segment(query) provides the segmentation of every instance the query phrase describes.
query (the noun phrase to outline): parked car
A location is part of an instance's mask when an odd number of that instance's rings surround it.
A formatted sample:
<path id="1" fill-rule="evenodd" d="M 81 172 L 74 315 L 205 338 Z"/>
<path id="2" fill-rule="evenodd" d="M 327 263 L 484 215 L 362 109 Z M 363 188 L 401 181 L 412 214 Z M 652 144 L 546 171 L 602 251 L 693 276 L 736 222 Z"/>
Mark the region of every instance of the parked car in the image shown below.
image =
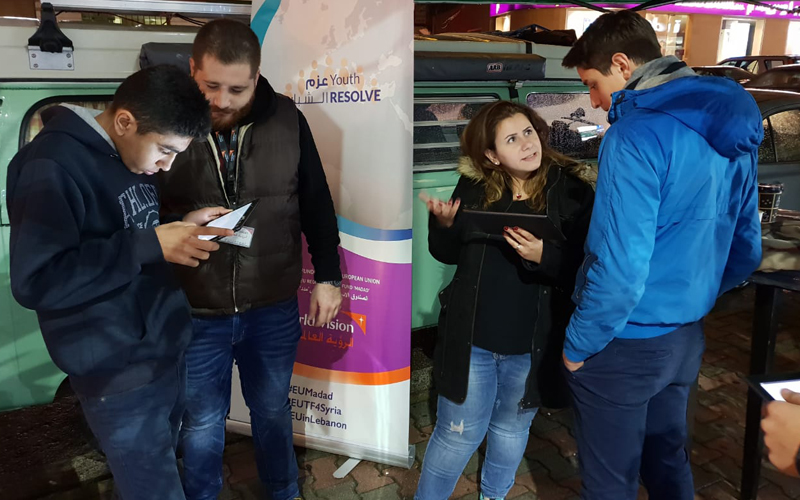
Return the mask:
<path id="1" fill-rule="evenodd" d="M 800 91 L 800 64 L 794 64 L 775 68 L 760 75 L 748 82 L 745 86 L 749 88 L 760 88 L 777 90 Z"/>
<path id="2" fill-rule="evenodd" d="M 783 183 L 784 193 L 781 198 L 780 209 L 800 210 L 800 93 L 763 89 L 747 89 L 755 99 L 762 114 L 765 133 L 759 152 L 758 178 L 760 183 Z"/>
<path id="3" fill-rule="evenodd" d="M 800 63 L 800 56 L 794 55 L 780 55 L 768 56 L 760 55 L 758 56 L 745 56 L 728 58 L 717 64 L 720 66 L 732 66 L 744 69 L 752 73 L 759 74 L 783 65 Z"/>
<path id="4" fill-rule="evenodd" d="M 743 84 L 756 77 L 756 75 L 744 69 L 734 66 L 699 66 L 691 68 L 699 75 L 704 76 L 711 76 L 726 77 Z"/>

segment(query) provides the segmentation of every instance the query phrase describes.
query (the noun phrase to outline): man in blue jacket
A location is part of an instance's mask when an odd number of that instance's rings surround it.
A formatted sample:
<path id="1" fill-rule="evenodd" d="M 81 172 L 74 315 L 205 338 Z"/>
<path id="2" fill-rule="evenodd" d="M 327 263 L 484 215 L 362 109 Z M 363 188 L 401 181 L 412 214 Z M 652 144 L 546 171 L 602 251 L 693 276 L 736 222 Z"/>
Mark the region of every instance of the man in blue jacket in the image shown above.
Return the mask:
<path id="1" fill-rule="evenodd" d="M 67 373 L 90 427 L 106 455 L 118 494 L 125 500 L 184 500 L 175 454 L 179 428 L 185 405 L 186 371 L 184 356 L 192 331 L 189 306 L 169 263 L 195 267 L 220 245 L 200 239 L 200 235 L 224 236 L 234 234 L 228 229 L 197 227 L 227 210 L 211 207 L 188 214 L 182 222 L 159 225 L 159 196 L 152 174 L 170 168 L 177 154 L 186 149 L 193 139 L 207 135 L 211 122 L 208 102 L 189 76 L 177 68 L 162 65 L 135 73 L 120 85 L 109 108 L 102 112 L 70 105 L 56 106 L 43 113 L 45 128 L 12 159 L 8 171 L 8 209 L 11 221 L 10 253 L 12 294 L 22 306 L 36 311 L 44 341 L 55 364 Z"/>
<path id="2" fill-rule="evenodd" d="M 663 57 L 652 25 L 633 11 L 620 11 L 598 17 L 564 59 L 564 67 L 575 67 L 590 91 L 593 106 L 609 111 L 610 127 L 601 146 L 595 206 L 586 245 L 586 259 L 580 271 L 574 297 L 577 307 L 566 332 L 564 356 L 574 400 L 578 449 L 583 481 L 582 499 L 635 500 L 641 477 L 652 499 L 689 500 L 694 498 L 692 474 L 685 446 L 688 393 L 698 374 L 704 348 L 702 321 L 719 295 L 745 280 L 761 261 L 760 226 L 757 205 L 757 149 L 763 137 L 762 119 L 753 98 L 735 82 L 720 78 L 698 77 L 682 62 L 671 56 Z"/>

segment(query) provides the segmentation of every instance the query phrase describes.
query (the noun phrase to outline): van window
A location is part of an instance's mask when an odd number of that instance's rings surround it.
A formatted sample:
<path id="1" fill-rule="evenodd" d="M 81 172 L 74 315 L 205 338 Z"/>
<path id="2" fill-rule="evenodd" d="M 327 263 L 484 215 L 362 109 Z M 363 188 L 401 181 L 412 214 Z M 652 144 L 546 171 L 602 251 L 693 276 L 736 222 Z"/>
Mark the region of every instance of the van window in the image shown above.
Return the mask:
<path id="1" fill-rule="evenodd" d="M 460 137 L 469 121 L 485 104 L 499 100 L 497 96 L 480 96 L 478 97 L 434 97 L 416 98 L 414 103 L 413 168 L 415 172 L 426 171 L 455 169 L 461 154 L 460 143 Z"/>
<path id="2" fill-rule="evenodd" d="M 608 127 L 606 111 L 592 108 L 589 93 L 530 93 L 527 97 L 527 104 L 543 118 L 550 127 L 550 146 L 557 151 L 574 158 L 588 160 L 597 160 L 601 139 Z"/>
<path id="3" fill-rule="evenodd" d="M 80 96 L 78 101 L 78 96 L 61 96 L 46 99 L 34 105 L 26 114 L 21 127 L 20 138 L 20 148 L 32 141 L 35 136 L 40 132 L 43 127 L 41 113 L 49 108 L 63 104 L 68 104 L 98 110 L 105 110 L 111 102 L 114 96 Z"/>

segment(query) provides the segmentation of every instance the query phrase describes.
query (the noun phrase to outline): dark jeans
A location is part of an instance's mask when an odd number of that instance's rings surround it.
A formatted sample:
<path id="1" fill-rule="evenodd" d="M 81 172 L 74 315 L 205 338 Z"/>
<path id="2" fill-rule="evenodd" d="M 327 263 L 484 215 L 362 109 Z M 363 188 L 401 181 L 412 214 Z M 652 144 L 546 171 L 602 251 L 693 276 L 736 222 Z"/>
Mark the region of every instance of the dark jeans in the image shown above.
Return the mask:
<path id="1" fill-rule="evenodd" d="M 268 498 L 284 500 L 299 496 L 297 464 L 293 446 L 293 430 L 288 396 L 293 368 L 301 332 L 297 298 L 286 302 L 230 316 L 195 317 L 193 321 L 194 335 L 186 354 L 188 369 L 187 404 L 181 435 L 184 465 L 184 489 L 188 500 L 215 500 L 222 487 L 222 460 L 225 436 L 225 421 L 230 409 L 232 369 L 233 361 L 237 363 L 243 395 L 250 412 L 252 433 L 259 476 L 264 485 Z"/>
<path id="2" fill-rule="evenodd" d="M 177 465 L 175 450 L 177 446 L 181 419 L 185 406 L 186 366 L 182 359 L 176 366 L 147 385 L 122 393 L 100 397 L 89 397 L 77 394 L 86 420 L 105 454 L 114 479 L 116 494 L 123 500 L 185 500 Z"/>
<path id="3" fill-rule="evenodd" d="M 640 477 L 648 491 L 650 500 L 694 500 L 694 490 L 690 462 L 685 446 L 687 435 L 687 405 L 690 389 L 698 375 L 704 349 L 703 322 L 696 322 L 662 336 L 648 339 L 614 339 L 603 351 L 588 359 L 582 368 L 568 376 L 575 408 L 575 429 L 583 486 L 581 498 L 585 500 L 636 500 Z"/>

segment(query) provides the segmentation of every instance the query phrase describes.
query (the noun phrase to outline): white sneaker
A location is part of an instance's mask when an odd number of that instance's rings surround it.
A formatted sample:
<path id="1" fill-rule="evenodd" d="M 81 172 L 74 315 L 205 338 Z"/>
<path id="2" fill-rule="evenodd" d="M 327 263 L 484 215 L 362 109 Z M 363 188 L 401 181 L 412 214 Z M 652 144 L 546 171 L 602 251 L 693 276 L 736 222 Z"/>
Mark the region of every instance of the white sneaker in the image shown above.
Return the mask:
<path id="1" fill-rule="evenodd" d="M 481 500 L 504 500 L 504 498 L 491 499 L 484 497 L 483 493 L 480 493 L 479 498 Z"/>

